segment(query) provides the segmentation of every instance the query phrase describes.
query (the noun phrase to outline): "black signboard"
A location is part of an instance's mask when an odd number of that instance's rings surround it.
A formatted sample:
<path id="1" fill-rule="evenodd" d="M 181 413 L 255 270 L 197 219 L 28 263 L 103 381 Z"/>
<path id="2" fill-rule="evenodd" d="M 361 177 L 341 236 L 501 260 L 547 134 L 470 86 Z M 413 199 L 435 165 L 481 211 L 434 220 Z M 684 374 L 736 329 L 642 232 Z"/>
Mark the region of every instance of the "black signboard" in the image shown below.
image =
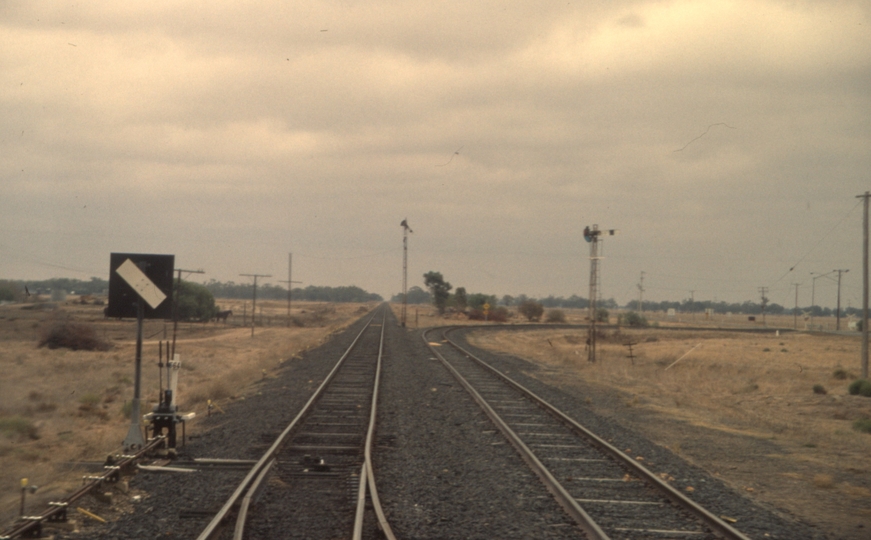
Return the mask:
<path id="1" fill-rule="evenodd" d="M 144 317 L 150 319 L 172 319 L 172 295 L 173 285 L 174 255 L 116 253 L 111 253 L 110 260 L 109 294 L 108 305 L 106 315 L 113 318 L 137 318 L 137 303 L 142 302 L 144 306 Z M 129 260 L 144 273 L 143 283 L 149 287 L 154 286 L 159 292 L 154 291 L 146 301 L 117 270 Z M 148 302 L 154 302 L 154 296 L 161 293 L 167 297 L 153 308 Z"/>

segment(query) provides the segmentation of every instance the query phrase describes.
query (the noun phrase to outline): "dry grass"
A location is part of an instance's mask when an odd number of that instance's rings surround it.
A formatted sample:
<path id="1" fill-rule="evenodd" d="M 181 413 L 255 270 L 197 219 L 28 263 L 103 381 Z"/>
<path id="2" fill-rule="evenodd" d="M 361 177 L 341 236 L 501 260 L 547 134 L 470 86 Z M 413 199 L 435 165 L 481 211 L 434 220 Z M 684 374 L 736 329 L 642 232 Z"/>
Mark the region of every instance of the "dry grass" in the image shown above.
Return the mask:
<path id="1" fill-rule="evenodd" d="M 511 334 L 482 334 L 475 339 L 478 345 L 501 350 L 509 350 L 547 365 L 573 368 L 585 381 L 619 389 L 632 399 L 643 400 L 645 405 L 696 424 L 719 429 L 731 429 L 762 436 L 772 433 L 797 436 L 804 442 L 826 445 L 833 437 L 862 443 L 870 439 L 850 430 L 848 421 L 871 416 L 871 401 L 847 395 L 848 380 L 834 378 L 835 371 L 858 363 L 856 339 L 803 334 L 765 335 L 732 334 L 714 331 L 696 332 L 651 329 L 639 330 L 624 329 L 599 341 L 598 362 L 592 365 L 586 361 L 585 332 L 546 331 Z M 824 385 L 829 394 L 816 394 L 813 389 L 816 384 Z M 627 342 L 633 342 L 634 361 L 628 358 Z"/>
<path id="2" fill-rule="evenodd" d="M 74 471 L 72 461 L 98 461 L 119 449 L 130 425 L 123 413 L 133 394 L 136 322 L 104 320 L 101 306 L 80 305 L 72 298 L 54 311 L 15 305 L 0 307 L 0 450 L 0 530 L 17 515 L 20 479 L 24 477 L 41 489 L 28 499 L 28 508 L 59 497 L 80 482 L 81 471 Z M 251 384 L 300 353 L 323 342 L 329 335 L 350 323 L 371 307 L 354 304 L 293 303 L 293 316 L 301 326 L 286 327 L 286 302 L 258 301 L 258 314 L 265 322 L 282 326 L 258 326 L 252 339 L 250 327 L 241 327 L 243 311 L 251 312 L 241 301 L 218 301 L 220 305 L 235 312 L 229 323 L 180 323 L 176 348 L 183 362 L 179 385 L 180 409 L 205 414 L 207 399 L 219 402 L 244 395 Z M 98 337 L 113 344 L 111 351 L 76 351 L 37 347 L 39 338 L 59 320 L 93 326 Z M 160 321 L 146 321 L 144 326 L 143 363 L 143 411 L 148 411 L 157 401 L 159 340 L 172 338 L 172 326 Z M 188 428 L 189 433 L 197 431 L 195 420 Z"/>

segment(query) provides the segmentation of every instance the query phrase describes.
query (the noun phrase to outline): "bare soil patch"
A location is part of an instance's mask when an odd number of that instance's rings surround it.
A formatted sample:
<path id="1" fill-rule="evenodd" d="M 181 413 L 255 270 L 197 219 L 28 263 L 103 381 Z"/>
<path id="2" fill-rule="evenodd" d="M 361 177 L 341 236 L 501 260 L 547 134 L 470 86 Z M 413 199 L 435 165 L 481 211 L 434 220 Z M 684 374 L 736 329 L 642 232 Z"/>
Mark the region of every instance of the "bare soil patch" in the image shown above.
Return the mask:
<path id="1" fill-rule="evenodd" d="M 133 396 L 136 321 L 104 319 L 102 305 L 81 305 L 72 296 L 65 302 L 0 306 L 0 500 L 0 529 L 4 529 L 18 516 L 21 478 L 40 488 L 27 498 L 27 511 L 41 509 L 47 501 L 57 499 L 78 486 L 84 473 L 79 461 L 102 461 L 108 455 L 119 451 L 130 424 L 123 411 Z M 206 415 L 208 399 L 220 406 L 230 400 L 243 399 L 254 382 L 270 376 L 275 369 L 307 349 L 316 346 L 375 306 L 358 304 L 293 303 L 292 324 L 287 326 L 286 302 L 258 301 L 257 324 L 252 338 L 249 302 L 219 299 L 222 309 L 234 310 L 227 323 L 179 323 L 176 348 L 182 363 L 178 398 L 181 411 Z M 172 324 L 161 321 L 146 321 L 144 326 L 143 363 L 143 413 L 150 411 L 158 400 L 159 389 L 158 376 L 159 342 L 172 340 Z M 112 345 L 107 351 L 85 351 L 37 346 L 47 329 L 62 321 L 92 326 L 97 336 Z M 197 432 L 196 418 L 186 427 L 189 435 Z"/>
<path id="2" fill-rule="evenodd" d="M 848 395 L 847 386 L 860 374 L 860 344 L 859 336 L 781 332 L 778 336 L 773 328 L 762 334 L 671 328 L 609 329 L 599 342 L 596 364 L 587 362 L 586 330 L 554 330 L 543 325 L 541 330 L 514 332 L 481 331 L 469 337 L 476 346 L 523 357 L 541 367 L 528 375 L 573 392 L 583 392 L 594 411 L 634 429 L 722 479 L 763 504 L 781 509 L 817 526 L 833 539 L 868 539 L 871 517 L 871 435 L 853 430 L 854 420 L 871 417 L 871 398 Z M 630 359 L 626 342 L 632 342 L 634 359 Z"/>

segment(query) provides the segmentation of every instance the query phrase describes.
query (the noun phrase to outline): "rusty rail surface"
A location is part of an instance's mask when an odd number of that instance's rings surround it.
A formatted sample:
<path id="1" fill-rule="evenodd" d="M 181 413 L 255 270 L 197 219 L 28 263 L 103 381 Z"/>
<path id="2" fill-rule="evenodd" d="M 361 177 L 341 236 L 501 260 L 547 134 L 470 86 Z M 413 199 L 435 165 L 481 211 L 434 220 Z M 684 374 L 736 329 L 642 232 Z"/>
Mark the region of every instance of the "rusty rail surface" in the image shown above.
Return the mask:
<path id="1" fill-rule="evenodd" d="M 165 435 L 152 438 L 149 443 L 137 452 L 133 454 L 119 456 L 120 461 L 104 464 L 104 473 L 98 476 L 86 477 L 89 481 L 76 491 L 59 501 L 49 502 L 49 508 L 39 515 L 21 517 L 18 522 L 0 536 L 0 540 L 7 540 L 24 536 L 33 537 L 40 537 L 43 522 L 65 522 L 69 506 L 106 482 L 112 483 L 119 480 L 122 471 L 133 466 L 138 459 L 165 443 Z"/>

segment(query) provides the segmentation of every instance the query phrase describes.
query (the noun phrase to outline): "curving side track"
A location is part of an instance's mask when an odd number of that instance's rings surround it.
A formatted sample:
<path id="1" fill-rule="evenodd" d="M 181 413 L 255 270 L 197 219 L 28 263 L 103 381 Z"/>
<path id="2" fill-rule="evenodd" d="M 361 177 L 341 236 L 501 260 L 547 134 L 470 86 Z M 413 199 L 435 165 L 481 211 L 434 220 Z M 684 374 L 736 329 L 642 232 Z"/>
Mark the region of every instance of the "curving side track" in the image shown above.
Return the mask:
<path id="1" fill-rule="evenodd" d="M 275 439 L 269 448 L 255 464 L 199 536 L 199 540 L 220 538 L 224 527 L 235 513 L 234 539 L 250 538 L 330 538 L 343 537 L 362 538 L 367 513 L 371 528 L 378 527 L 387 539 L 395 538 L 379 504 L 371 462 L 371 447 L 376 417 L 386 309 L 382 308 L 380 322 L 375 322 L 377 315 L 373 315 L 335 366 L 295 418 Z M 262 498 L 254 514 L 249 515 L 249 508 L 258 498 Z M 372 513 L 367 512 L 367 500 L 371 502 Z"/>
<path id="2" fill-rule="evenodd" d="M 589 538 L 600 539 L 661 539 L 674 538 L 747 540 L 747 537 L 670 486 L 667 482 L 530 391 L 486 363 L 449 338 L 453 327 L 428 330 L 422 335 L 429 345 L 433 337 L 451 347 L 429 346 L 432 352 L 467 390 L 562 506 Z"/>

